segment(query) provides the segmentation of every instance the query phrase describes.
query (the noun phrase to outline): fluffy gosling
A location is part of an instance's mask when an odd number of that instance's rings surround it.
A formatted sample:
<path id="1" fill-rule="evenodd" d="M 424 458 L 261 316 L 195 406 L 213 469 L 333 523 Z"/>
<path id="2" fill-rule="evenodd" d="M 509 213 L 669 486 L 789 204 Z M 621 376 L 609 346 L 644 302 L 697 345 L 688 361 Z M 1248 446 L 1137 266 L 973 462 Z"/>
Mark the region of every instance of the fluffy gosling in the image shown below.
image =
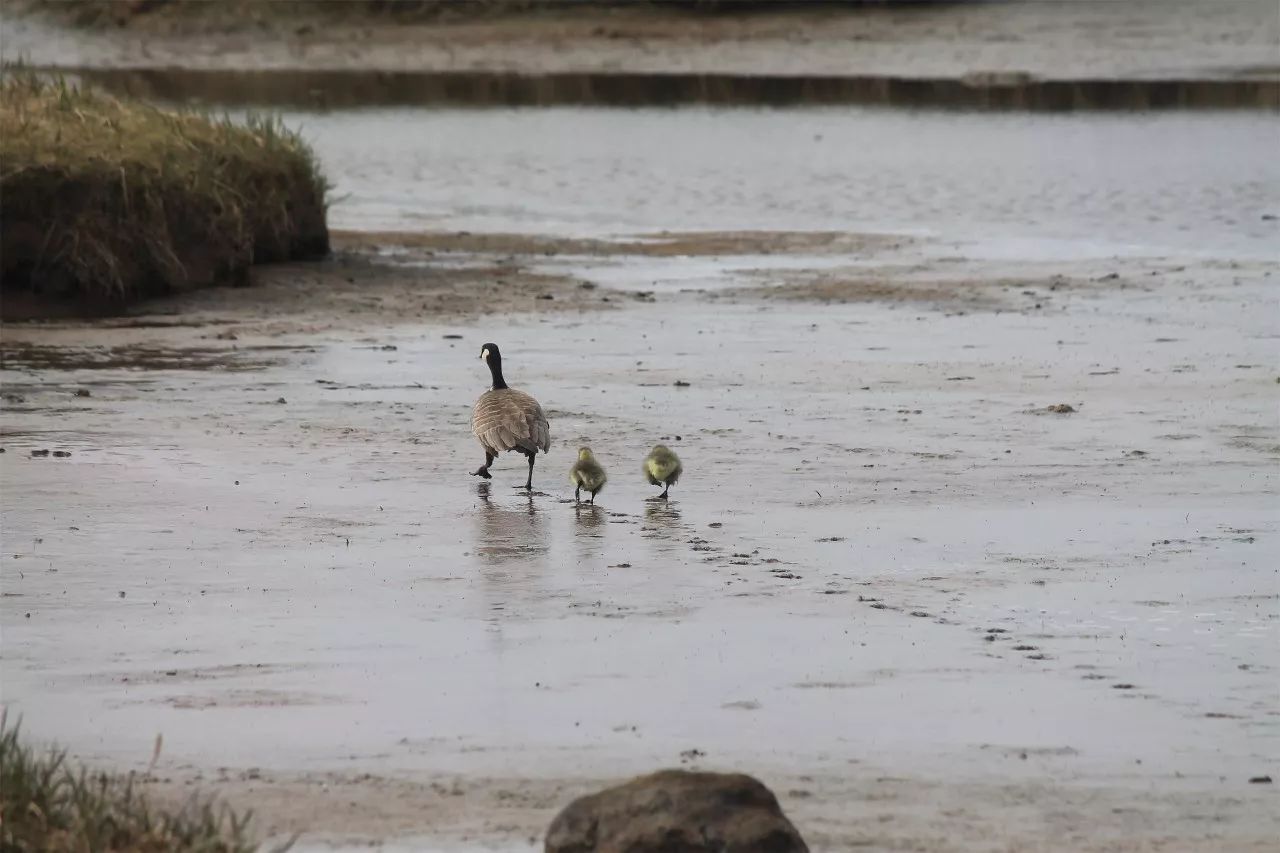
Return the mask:
<path id="1" fill-rule="evenodd" d="M 664 485 L 664 491 L 656 498 L 661 499 L 667 499 L 670 486 L 675 485 L 682 473 L 682 464 L 676 453 L 664 445 L 657 444 L 643 462 L 643 472 L 650 484 L 655 485 Z"/>
<path id="2" fill-rule="evenodd" d="M 575 485 L 575 500 L 580 502 L 580 490 L 585 489 L 591 493 L 589 504 L 594 505 L 594 500 L 597 493 L 602 491 L 607 480 L 606 472 L 588 447 L 580 447 L 578 454 L 578 458 L 571 468 L 569 474 L 569 481 Z"/>

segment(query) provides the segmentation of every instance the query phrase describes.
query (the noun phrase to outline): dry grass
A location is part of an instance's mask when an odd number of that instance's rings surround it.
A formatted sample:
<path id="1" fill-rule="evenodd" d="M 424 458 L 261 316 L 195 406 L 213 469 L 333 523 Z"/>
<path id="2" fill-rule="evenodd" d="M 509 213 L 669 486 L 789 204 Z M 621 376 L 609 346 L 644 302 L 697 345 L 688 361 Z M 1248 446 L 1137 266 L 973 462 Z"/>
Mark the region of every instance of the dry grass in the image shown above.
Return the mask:
<path id="1" fill-rule="evenodd" d="M 211 284 L 245 282 L 250 264 L 320 256 L 328 252 L 324 183 L 311 152 L 299 137 L 271 119 L 251 119 L 245 125 L 121 100 L 17 71 L 0 80 L 0 281 L 7 297 L 27 293 L 104 305 Z"/>
<path id="2" fill-rule="evenodd" d="M 123 777 L 90 772 L 69 765 L 63 752 L 51 749 L 42 753 L 19 743 L 19 730 L 0 721 L 0 851 L 70 853 L 109 851 L 116 853 L 158 853 L 162 851 L 198 851 L 202 853 L 248 853 L 259 848 L 248 837 L 249 815 L 238 816 L 207 801 L 193 801 L 178 814 L 157 810 L 136 790 L 133 773 Z"/>

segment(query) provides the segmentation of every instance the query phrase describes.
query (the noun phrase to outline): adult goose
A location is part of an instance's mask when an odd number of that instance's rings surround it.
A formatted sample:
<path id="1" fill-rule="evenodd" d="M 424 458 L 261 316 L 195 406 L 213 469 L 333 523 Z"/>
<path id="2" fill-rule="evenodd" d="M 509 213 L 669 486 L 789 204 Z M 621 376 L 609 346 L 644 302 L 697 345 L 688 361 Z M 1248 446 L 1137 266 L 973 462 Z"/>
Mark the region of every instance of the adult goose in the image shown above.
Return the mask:
<path id="1" fill-rule="evenodd" d="M 537 451 L 549 451 L 550 441 L 549 423 L 540 405 L 531 395 L 509 387 L 503 376 L 501 355 L 497 344 L 487 343 L 482 346 L 480 357 L 488 364 L 492 379 L 492 388 L 481 395 L 475 404 L 472 415 L 472 431 L 485 451 L 485 463 L 471 474 L 490 479 L 489 468 L 500 453 L 515 450 L 527 456 L 529 468 L 525 489 L 532 491 L 532 475 Z"/>

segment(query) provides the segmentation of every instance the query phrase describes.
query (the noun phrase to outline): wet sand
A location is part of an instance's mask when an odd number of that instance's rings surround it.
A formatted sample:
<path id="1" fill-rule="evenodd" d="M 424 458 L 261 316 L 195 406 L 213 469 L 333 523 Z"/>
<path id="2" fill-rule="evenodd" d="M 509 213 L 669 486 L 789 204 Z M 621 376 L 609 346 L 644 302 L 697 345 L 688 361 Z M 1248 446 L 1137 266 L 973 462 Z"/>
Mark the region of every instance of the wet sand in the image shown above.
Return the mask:
<path id="1" fill-rule="evenodd" d="M 380 842 L 384 849 L 525 850 L 573 795 L 660 765 L 746 770 L 769 784 L 814 850 L 1264 850 L 1280 831 L 1273 784 L 1279 755 L 1277 519 L 1276 167 L 1255 116 L 974 121 L 933 115 L 823 113 L 438 114 L 378 111 L 306 122 L 338 193 L 332 262 L 255 269 L 255 287 L 191 293 L 108 320 L 5 324 L 3 339 L 2 699 L 33 739 L 56 739 L 94 766 L 144 771 L 164 738 L 148 790 L 177 802 L 199 788 L 256 810 L 263 832 L 280 839 L 305 829 L 302 850 Z M 524 496 L 522 459 L 502 458 L 487 485 L 467 475 L 481 461 L 466 422 L 486 379 L 478 348 L 501 342 L 509 380 L 543 400 L 556 442 Z M 612 475 L 597 507 L 575 507 L 566 473 L 579 443 L 589 442 Z M 680 451 L 688 473 L 660 505 L 637 469 L 658 439 Z M 966 154 L 929 145 L 942 131 L 964 135 Z M 830 151 L 785 144 L 796 133 L 831 141 Z M 1042 168 L 1044 139 L 1071 140 Z M 1233 157 L 1195 160 L 1201 145 Z"/>
<path id="2" fill-rule="evenodd" d="M 256 289 L 194 293 L 124 320 L 5 327 L 4 698 L 32 736 L 56 738 L 96 764 L 144 769 L 160 732 L 165 747 L 149 788 L 175 800 L 200 787 L 254 809 L 273 836 L 308 830 L 303 848 L 371 840 L 438 849 L 526 849 L 569 798 L 617 776 L 667 765 L 751 770 L 772 786 L 814 849 L 1264 849 L 1278 829 L 1271 788 L 1248 780 L 1274 770 L 1277 754 L 1275 514 L 1275 264 L 1170 258 L 1057 262 L 1011 286 L 1000 261 L 946 258 L 935 243 L 859 241 L 845 262 L 873 266 L 886 293 L 899 282 L 907 296 L 837 299 L 799 287 L 780 305 L 757 275 L 775 256 L 711 256 L 705 287 L 638 295 L 592 270 L 645 270 L 645 254 L 572 254 L 579 275 L 551 300 L 536 298 L 566 260 L 543 251 L 502 256 L 514 272 L 502 298 L 464 283 L 492 274 L 495 254 L 448 251 L 452 273 L 403 284 L 423 248 L 371 255 L 362 238 L 345 248 L 319 302 L 299 307 L 296 270 L 272 269 Z M 515 490 L 524 466 L 503 458 L 492 483 L 476 483 L 466 416 L 485 379 L 475 351 L 489 338 L 504 343 L 510 379 L 545 401 L 557 444 L 537 468 L 532 498 Z M 666 504 L 653 503 L 636 467 L 649 443 L 662 438 L 680 450 L 689 472 Z M 564 473 L 581 441 L 589 441 L 614 475 L 597 508 L 574 507 Z M 674 238 L 740 245 L 743 234 Z M 449 294 L 439 309 L 413 315 L 436 291 Z"/>

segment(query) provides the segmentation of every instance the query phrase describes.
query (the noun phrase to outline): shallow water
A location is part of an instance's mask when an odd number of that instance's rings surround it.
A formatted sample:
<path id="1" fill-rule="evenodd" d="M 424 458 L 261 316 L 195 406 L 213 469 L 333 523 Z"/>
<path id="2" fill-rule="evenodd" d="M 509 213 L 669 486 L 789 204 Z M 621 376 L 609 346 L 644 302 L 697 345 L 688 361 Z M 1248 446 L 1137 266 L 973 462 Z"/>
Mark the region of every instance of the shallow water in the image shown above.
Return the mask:
<path id="1" fill-rule="evenodd" d="M 1265 113 L 1007 115 L 863 109 L 701 110 L 539 110 L 370 110 L 357 113 L 290 113 L 286 118 L 314 143 L 335 186 L 331 221 L 336 227 L 366 229 L 437 229 L 599 235 L 660 231 L 755 229 L 924 232 L 1024 258 L 1162 252 L 1276 257 L 1280 234 L 1280 209 L 1280 119 Z"/>

